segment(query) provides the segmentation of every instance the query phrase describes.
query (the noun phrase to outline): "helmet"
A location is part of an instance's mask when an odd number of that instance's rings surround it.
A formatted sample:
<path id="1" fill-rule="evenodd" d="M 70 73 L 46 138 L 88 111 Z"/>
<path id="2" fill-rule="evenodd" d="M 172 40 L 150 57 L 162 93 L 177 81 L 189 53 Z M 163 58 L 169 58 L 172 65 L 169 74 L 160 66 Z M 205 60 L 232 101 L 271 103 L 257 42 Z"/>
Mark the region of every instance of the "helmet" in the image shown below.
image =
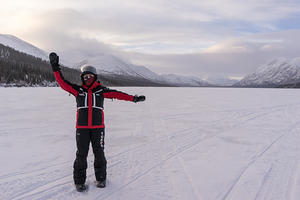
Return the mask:
<path id="1" fill-rule="evenodd" d="M 88 74 L 93 74 L 95 77 L 95 81 L 97 78 L 97 71 L 95 67 L 88 65 L 83 65 L 81 68 L 81 73 L 82 71 L 81 75 L 81 79 L 84 84 L 83 75 Z"/>
<path id="2" fill-rule="evenodd" d="M 82 76 L 84 74 L 92 73 L 91 74 L 97 75 L 97 71 L 95 67 L 89 65 L 85 65 L 81 67 Z"/>

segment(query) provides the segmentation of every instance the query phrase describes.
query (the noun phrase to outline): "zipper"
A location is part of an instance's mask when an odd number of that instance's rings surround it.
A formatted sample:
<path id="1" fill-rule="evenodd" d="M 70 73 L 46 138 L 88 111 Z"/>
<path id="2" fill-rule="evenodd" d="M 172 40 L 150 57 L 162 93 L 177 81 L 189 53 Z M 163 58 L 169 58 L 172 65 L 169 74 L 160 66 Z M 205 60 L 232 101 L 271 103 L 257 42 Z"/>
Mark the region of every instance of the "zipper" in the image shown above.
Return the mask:
<path id="1" fill-rule="evenodd" d="M 88 126 L 91 127 L 92 127 L 92 118 L 93 102 L 93 98 L 92 91 L 90 88 L 88 91 Z"/>

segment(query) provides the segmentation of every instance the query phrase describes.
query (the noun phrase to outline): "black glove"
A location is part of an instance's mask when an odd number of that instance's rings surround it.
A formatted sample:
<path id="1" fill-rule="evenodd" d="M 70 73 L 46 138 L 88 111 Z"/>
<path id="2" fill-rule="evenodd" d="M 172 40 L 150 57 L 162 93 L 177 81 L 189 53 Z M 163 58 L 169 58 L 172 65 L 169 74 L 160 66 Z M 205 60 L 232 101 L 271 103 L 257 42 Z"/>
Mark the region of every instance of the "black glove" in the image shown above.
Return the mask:
<path id="1" fill-rule="evenodd" d="M 135 95 L 133 101 L 134 102 L 136 103 L 137 102 L 145 101 L 146 97 L 142 95 L 143 96 L 139 96 Z"/>
<path id="2" fill-rule="evenodd" d="M 57 54 L 53 52 L 49 54 L 50 63 L 54 72 L 57 71 L 61 70 L 60 69 L 59 64 L 59 56 L 57 56 Z"/>

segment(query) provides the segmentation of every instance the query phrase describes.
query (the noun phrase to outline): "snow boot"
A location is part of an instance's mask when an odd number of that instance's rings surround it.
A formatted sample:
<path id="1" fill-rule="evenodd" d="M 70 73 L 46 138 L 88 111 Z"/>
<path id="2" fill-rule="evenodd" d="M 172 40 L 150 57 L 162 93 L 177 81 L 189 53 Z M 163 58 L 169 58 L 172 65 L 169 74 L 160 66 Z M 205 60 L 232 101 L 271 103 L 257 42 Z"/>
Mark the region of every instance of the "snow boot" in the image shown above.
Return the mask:
<path id="1" fill-rule="evenodd" d="M 102 180 L 104 181 L 96 181 L 96 187 L 101 188 L 105 188 L 106 186 L 106 180 Z"/>
<path id="2" fill-rule="evenodd" d="M 76 185 L 76 190 L 79 192 L 83 192 L 87 190 L 87 186 L 84 184 L 76 184 L 75 187 Z"/>

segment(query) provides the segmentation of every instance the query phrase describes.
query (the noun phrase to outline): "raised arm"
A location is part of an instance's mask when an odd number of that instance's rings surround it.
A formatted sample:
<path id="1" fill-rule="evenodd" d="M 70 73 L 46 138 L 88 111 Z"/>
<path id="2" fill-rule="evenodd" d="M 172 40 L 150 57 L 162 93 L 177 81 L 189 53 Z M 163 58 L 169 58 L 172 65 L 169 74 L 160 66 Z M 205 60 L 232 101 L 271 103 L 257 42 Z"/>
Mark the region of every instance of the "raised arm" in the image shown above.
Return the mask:
<path id="1" fill-rule="evenodd" d="M 124 93 L 120 91 L 114 90 L 108 89 L 110 88 L 105 88 L 103 94 L 104 98 L 116 99 L 121 100 L 137 102 L 146 100 L 145 99 L 145 96 L 134 96 Z"/>
<path id="2" fill-rule="evenodd" d="M 78 93 L 77 87 L 76 85 L 69 82 L 70 81 L 65 80 L 61 72 L 61 70 L 59 66 L 59 56 L 55 53 L 53 52 L 49 54 L 50 63 L 52 67 L 56 80 L 62 89 L 74 95 L 75 96 L 77 96 L 79 92 Z"/>

